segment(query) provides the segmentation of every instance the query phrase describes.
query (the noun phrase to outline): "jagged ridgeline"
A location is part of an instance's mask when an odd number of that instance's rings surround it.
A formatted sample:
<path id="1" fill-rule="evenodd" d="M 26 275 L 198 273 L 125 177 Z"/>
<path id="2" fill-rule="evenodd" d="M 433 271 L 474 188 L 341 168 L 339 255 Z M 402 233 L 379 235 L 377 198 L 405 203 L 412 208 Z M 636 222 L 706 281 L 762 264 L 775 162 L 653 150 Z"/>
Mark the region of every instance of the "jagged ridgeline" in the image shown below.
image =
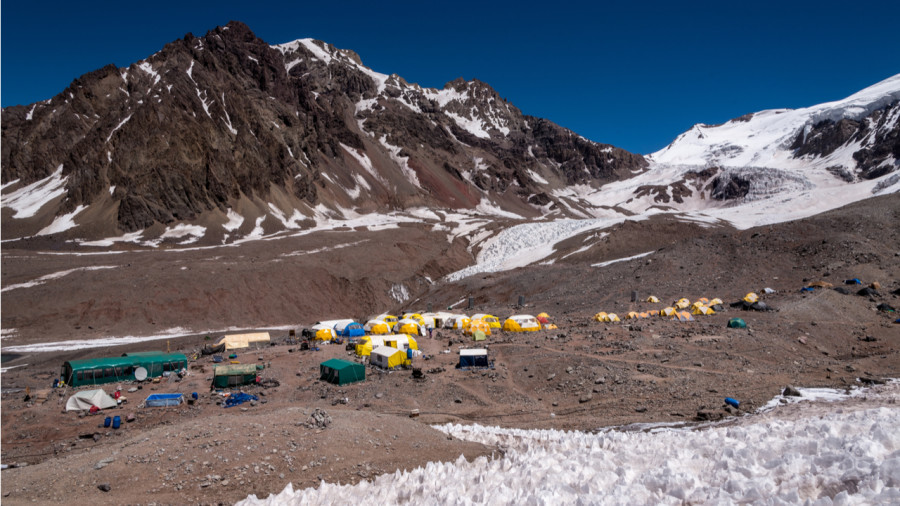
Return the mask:
<path id="1" fill-rule="evenodd" d="M 321 214 L 340 218 L 343 212 L 381 212 L 418 206 L 472 210 L 486 199 L 493 206 L 525 217 L 566 211 L 552 191 L 575 184 L 599 185 L 646 168 L 645 158 L 614 147 L 592 142 L 545 119 L 527 116 L 483 82 L 455 80 L 440 90 L 412 85 L 396 75 L 382 75 L 364 66 L 356 53 L 309 39 L 273 46 L 255 36 L 247 26 L 235 21 L 197 37 L 189 34 L 125 69 L 110 65 L 76 78 L 67 89 L 45 102 L 2 109 L 2 182 L 8 192 L 37 182 L 52 199 L 39 206 L 3 207 L 5 238 L 34 235 L 61 216 L 77 214 L 78 227 L 65 230 L 66 238 L 110 235 L 169 226 L 177 222 L 201 222 L 208 227 L 227 225 L 230 210 L 245 216 L 274 216 L 265 226 L 298 225 Z"/>

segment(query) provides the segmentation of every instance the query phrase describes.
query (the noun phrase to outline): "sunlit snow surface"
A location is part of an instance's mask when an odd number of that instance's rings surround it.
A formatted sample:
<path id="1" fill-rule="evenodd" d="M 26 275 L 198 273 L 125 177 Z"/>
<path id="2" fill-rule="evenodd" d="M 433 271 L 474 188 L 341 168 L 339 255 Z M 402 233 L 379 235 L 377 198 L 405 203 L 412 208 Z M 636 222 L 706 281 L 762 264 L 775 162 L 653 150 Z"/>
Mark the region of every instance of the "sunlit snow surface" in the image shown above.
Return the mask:
<path id="1" fill-rule="evenodd" d="M 661 427 L 651 431 L 603 430 L 596 434 L 550 430 L 528 430 L 448 424 L 436 428 L 454 437 L 500 447 L 506 454 L 492 459 L 482 457 L 468 463 L 463 457 L 452 463 L 429 463 L 423 468 L 381 476 L 372 481 L 351 485 L 322 483 L 316 488 L 294 491 L 290 483 L 282 492 L 260 500 L 253 494 L 238 505 L 394 504 L 618 504 L 809 504 L 813 505 L 900 504 L 900 406 L 900 383 L 893 384 L 855 394 L 856 400 L 803 402 L 705 427 L 670 428 Z M 849 398 L 833 390 L 831 396 Z"/>

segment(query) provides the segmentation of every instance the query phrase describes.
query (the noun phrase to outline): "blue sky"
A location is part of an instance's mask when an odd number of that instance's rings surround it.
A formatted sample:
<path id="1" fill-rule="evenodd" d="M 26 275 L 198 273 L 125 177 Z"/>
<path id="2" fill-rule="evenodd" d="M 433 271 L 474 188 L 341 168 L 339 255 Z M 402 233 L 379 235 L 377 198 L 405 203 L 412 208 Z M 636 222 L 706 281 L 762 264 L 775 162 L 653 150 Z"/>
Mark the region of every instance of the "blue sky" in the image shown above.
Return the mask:
<path id="1" fill-rule="evenodd" d="M 588 138 L 645 154 L 662 148 L 694 123 L 719 123 L 743 114 L 769 108 L 795 108 L 836 100 L 900 72 L 900 45 L 897 38 L 900 3 L 894 0 L 875 1 L 633 2 L 420 2 L 240 2 L 236 1 L 72 2 L 6 2 L 0 12 L 0 101 L 3 107 L 48 99 L 63 90 L 75 78 L 111 62 L 122 67 L 148 56 L 188 32 L 198 35 L 234 19 L 243 22 L 270 45 L 310 36 L 359 53 L 364 64 L 381 73 L 395 73 L 427 87 L 438 87 L 458 77 L 485 81 L 526 114 L 547 118 Z"/>

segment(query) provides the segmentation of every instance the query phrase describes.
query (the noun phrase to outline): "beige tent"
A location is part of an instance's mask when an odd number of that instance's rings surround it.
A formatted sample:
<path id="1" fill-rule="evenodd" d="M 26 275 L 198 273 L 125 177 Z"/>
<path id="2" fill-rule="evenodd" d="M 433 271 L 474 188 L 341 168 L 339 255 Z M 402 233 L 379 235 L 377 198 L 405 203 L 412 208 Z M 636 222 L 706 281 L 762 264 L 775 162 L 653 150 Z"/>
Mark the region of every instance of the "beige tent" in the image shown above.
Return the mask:
<path id="1" fill-rule="evenodd" d="M 263 332 L 259 333 L 254 333 L 230 335 L 225 336 L 216 343 L 216 346 L 225 345 L 225 349 L 228 350 L 244 348 L 248 348 L 252 344 L 266 343 L 270 342 L 270 337 L 268 332 Z"/>
<path id="2" fill-rule="evenodd" d="M 117 406 L 116 400 L 101 389 L 78 391 L 68 399 L 66 406 L 66 411 L 74 411 L 89 410 L 92 406 L 96 406 L 101 409 L 105 409 L 112 408 Z"/>

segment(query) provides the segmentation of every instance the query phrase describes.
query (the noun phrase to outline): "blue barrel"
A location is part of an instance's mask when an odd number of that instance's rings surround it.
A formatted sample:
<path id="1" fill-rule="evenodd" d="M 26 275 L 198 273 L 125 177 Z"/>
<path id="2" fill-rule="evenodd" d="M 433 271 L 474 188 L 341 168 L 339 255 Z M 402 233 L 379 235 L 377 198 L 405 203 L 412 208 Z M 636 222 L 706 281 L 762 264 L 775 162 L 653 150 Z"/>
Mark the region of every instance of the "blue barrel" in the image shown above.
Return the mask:
<path id="1" fill-rule="evenodd" d="M 106 428 L 110 427 L 111 423 L 111 417 L 106 417 L 104 420 L 103 426 Z"/>
<path id="2" fill-rule="evenodd" d="M 410 348 L 409 348 L 405 351 L 407 351 L 407 358 L 411 360 L 413 357 L 413 350 Z"/>
<path id="3" fill-rule="evenodd" d="M 735 408 L 739 408 L 740 403 L 738 400 L 728 397 L 725 398 L 725 403 Z"/>
<path id="4" fill-rule="evenodd" d="M 121 419 L 118 415 L 113 418 L 112 423 L 112 427 L 113 429 L 117 429 L 119 428 L 121 424 Z"/>
<path id="5" fill-rule="evenodd" d="M 191 398 L 195 400 L 199 399 L 198 398 L 198 396 L 197 392 L 193 392 L 191 395 Z"/>

